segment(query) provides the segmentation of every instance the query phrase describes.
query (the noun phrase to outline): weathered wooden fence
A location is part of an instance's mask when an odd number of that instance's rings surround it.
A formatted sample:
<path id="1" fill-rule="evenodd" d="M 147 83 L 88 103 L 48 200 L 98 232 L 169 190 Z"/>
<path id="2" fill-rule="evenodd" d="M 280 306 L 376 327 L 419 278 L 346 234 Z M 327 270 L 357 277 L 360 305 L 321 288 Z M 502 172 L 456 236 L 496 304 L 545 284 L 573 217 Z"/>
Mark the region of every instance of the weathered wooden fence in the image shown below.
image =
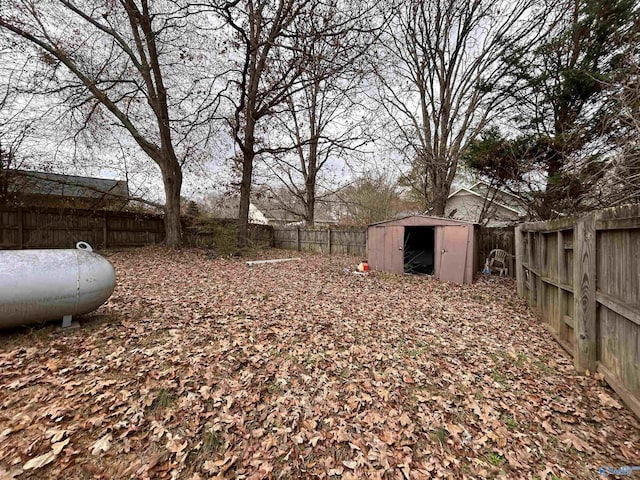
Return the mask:
<path id="1" fill-rule="evenodd" d="M 1 207 L 0 212 L 0 249 L 45 248 L 72 248 L 78 240 L 86 241 L 96 248 L 131 246 L 160 243 L 164 240 L 164 224 L 161 216 L 146 214 L 126 212 L 96 211 L 80 209 L 56 208 L 37 208 Z"/>
<path id="2" fill-rule="evenodd" d="M 0 249 L 45 248 L 73 248 L 76 242 L 82 240 L 88 242 L 95 248 L 131 247 L 163 243 L 165 236 L 165 230 L 163 216 L 131 212 L 97 211 L 84 209 L 0 207 Z M 235 244 L 236 219 L 218 219 L 210 222 L 206 225 L 192 225 L 185 222 L 183 226 L 183 243 L 188 246 L 207 247 L 224 242 Z M 250 241 L 260 245 L 273 245 L 272 227 L 259 225 L 250 225 Z"/>
<path id="3" fill-rule="evenodd" d="M 545 222 L 527 223 L 517 227 L 515 232 L 517 285 L 518 295 L 528 298 L 529 303 L 539 314 L 556 340 L 573 356 L 576 369 L 581 372 L 588 370 L 601 372 L 605 379 L 636 415 L 640 416 L 640 205 L 605 209 L 581 217 Z"/>
<path id="4" fill-rule="evenodd" d="M 274 228 L 273 234 L 274 240 L 273 245 L 277 248 L 322 252 L 327 253 L 343 253 L 357 255 L 362 257 L 366 256 L 366 229 L 352 229 L 348 230 L 324 229 L 282 228 Z"/>

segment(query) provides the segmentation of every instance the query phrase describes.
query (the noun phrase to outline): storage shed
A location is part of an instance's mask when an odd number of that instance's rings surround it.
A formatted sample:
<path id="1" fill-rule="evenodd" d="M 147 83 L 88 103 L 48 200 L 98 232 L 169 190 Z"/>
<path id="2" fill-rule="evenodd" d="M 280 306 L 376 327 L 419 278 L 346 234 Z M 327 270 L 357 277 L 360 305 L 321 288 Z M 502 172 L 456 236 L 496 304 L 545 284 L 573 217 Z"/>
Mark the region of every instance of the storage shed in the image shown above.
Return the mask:
<path id="1" fill-rule="evenodd" d="M 438 280 L 459 283 L 472 283 L 474 275 L 480 268 L 477 225 L 461 221 L 423 215 L 415 215 L 399 219 L 380 222 L 367 226 L 367 250 L 369 266 L 373 270 L 395 273 L 418 273 L 434 275 Z"/>

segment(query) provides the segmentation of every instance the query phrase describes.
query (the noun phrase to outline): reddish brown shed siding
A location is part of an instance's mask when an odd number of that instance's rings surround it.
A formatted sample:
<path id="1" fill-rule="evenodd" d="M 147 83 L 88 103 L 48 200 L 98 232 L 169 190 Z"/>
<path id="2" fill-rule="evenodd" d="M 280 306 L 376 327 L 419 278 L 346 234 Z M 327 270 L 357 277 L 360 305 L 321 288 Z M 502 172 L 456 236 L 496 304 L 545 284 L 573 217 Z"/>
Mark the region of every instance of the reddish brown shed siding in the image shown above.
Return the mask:
<path id="1" fill-rule="evenodd" d="M 479 268 L 476 225 L 470 223 L 431 216 L 417 215 L 395 220 L 391 220 L 370 225 L 367 232 L 367 246 L 368 260 L 372 270 L 384 271 L 400 274 L 404 273 L 404 241 L 405 227 L 434 227 L 434 274 L 436 278 L 457 283 L 472 283 L 474 275 Z"/>

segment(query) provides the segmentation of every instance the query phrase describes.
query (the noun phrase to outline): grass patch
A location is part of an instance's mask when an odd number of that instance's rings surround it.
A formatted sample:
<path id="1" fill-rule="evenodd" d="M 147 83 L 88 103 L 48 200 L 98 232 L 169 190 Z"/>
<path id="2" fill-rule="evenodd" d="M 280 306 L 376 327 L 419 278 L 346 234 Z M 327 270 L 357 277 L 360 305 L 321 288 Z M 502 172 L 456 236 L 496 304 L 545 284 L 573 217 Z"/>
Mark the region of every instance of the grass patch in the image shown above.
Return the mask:
<path id="1" fill-rule="evenodd" d="M 278 393 L 282 391 L 282 384 L 279 380 L 275 380 L 268 385 L 267 389 L 269 393 Z"/>
<path id="2" fill-rule="evenodd" d="M 215 452 L 223 445 L 223 441 L 219 433 L 214 431 L 206 430 L 202 437 L 202 453 L 207 454 Z"/>
<path id="3" fill-rule="evenodd" d="M 492 465 L 498 467 L 499 467 L 505 462 L 505 458 L 501 455 L 494 452 L 492 452 L 487 455 L 486 456 L 487 461 Z"/>
<path id="4" fill-rule="evenodd" d="M 170 406 L 175 402 L 176 398 L 174 394 L 170 390 L 162 388 L 158 393 L 152 403 L 151 408 L 155 410 L 156 409 L 162 409 L 166 408 Z"/>
<path id="5" fill-rule="evenodd" d="M 508 381 L 507 377 L 494 367 L 491 371 L 491 375 L 494 381 L 506 387 L 508 387 Z"/>
<path id="6" fill-rule="evenodd" d="M 503 417 L 503 420 L 506 426 L 509 430 L 513 430 L 517 428 L 518 427 L 518 423 L 516 421 L 513 416 L 510 415 L 508 416 Z"/>
<path id="7" fill-rule="evenodd" d="M 445 443 L 446 439 L 449 435 L 449 433 L 445 428 L 441 427 L 437 429 L 431 434 L 433 438 L 439 441 L 442 445 Z"/>

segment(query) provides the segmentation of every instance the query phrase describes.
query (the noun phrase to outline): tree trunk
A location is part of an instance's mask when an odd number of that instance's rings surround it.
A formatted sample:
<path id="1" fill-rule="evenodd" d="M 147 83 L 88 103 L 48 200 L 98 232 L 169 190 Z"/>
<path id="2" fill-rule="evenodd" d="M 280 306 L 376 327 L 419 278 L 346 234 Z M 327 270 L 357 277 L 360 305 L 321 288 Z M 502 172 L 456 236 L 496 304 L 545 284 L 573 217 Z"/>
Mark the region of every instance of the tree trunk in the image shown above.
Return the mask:
<path id="1" fill-rule="evenodd" d="M 311 182 L 307 182 L 306 189 L 305 214 L 305 222 L 308 227 L 313 227 L 315 220 L 315 184 L 311 184 Z"/>
<path id="2" fill-rule="evenodd" d="M 165 215 L 164 219 L 165 225 L 165 242 L 168 247 L 177 249 L 181 247 L 182 243 L 181 228 L 180 203 L 180 196 L 182 180 L 182 175 L 180 167 L 177 162 L 169 162 L 173 165 L 166 165 L 161 168 L 165 193 Z"/>
<path id="3" fill-rule="evenodd" d="M 561 205 L 563 186 L 558 181 L 557 176 L 560 174 L 563 163 L 562 154 L 557 150 L 552 153 L 552 157 L 548 160 L 547 167 L 547 176 L 542 204 L 539 213 L 542 220 L 554 219 L 557 216 L 555 212 L 563 207 Z"/>
<path id="4" fill-rule="evenodd" d="M 432 214 L 435 216 L 444 216 L 446 204 L 448 196 L 447 193 L 442 190 L 434 191 L 433 207 Z"/>
<path id="5" fill-rule="evenodd" d="M 248 245 L 249 235 L 249 220 L 250 198 L 252 182 L 252 175 L 254 158 L 253 145 L 252 142 L 243 156 L 242 171 L 242 177 L 240 187 L 240 201 L 238 223 L 238 233 L 237 244 L 238 248 L 243 248 Z"/>

